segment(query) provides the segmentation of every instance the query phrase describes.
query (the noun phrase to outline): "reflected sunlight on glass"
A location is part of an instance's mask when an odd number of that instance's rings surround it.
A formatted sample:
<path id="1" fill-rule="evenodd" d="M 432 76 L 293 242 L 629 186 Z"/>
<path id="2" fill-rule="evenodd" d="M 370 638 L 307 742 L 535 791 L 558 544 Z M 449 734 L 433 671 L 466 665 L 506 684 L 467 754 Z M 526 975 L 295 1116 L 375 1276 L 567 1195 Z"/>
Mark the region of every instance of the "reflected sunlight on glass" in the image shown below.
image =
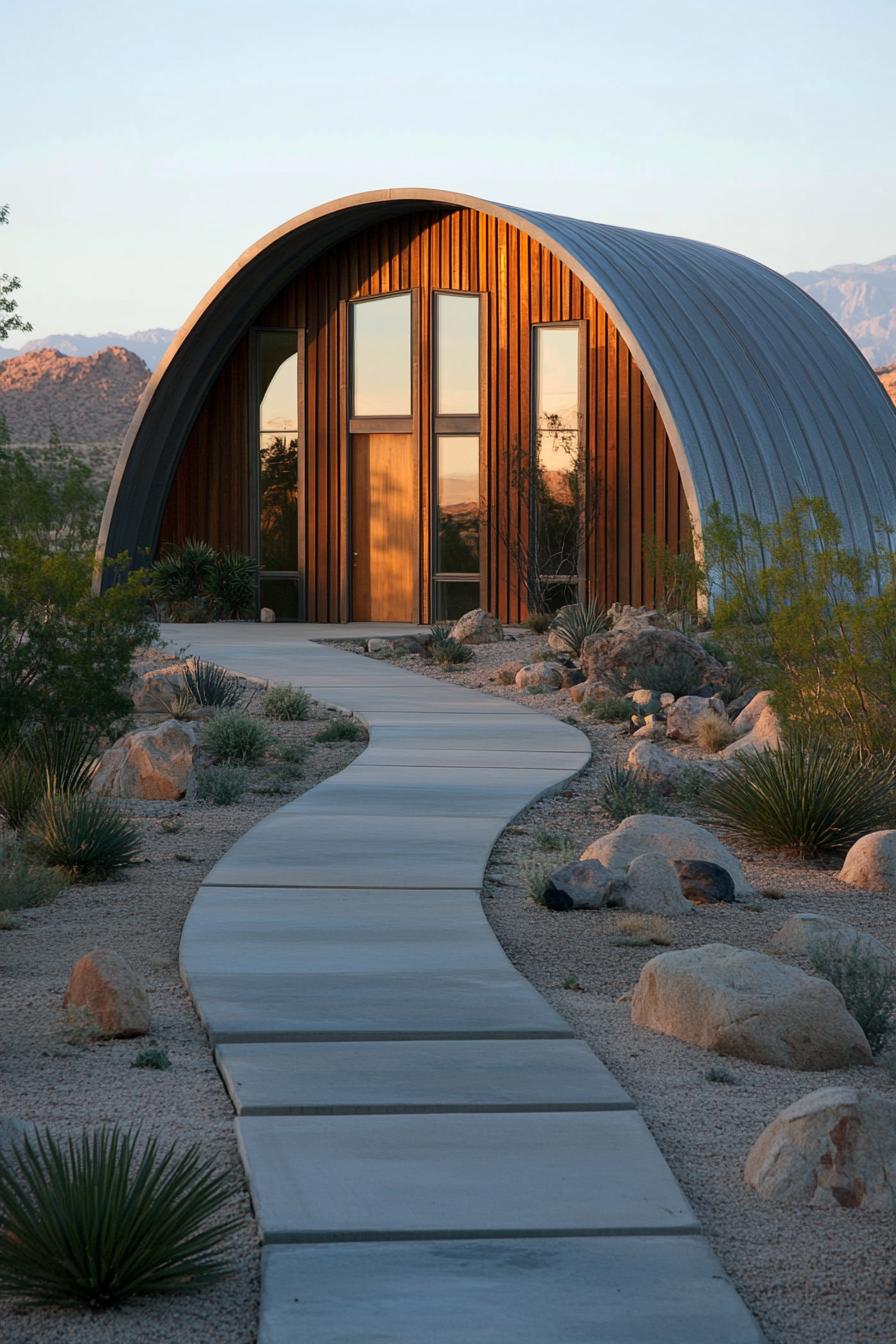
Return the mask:
<path id="1" fill-rule="evenodd" d="M 436 297 L 436 348 L 437 366 L 436 389 L 436 414 L 479 414 L 479 344 L 480 302 L 478 295 L 462 295 L 439 293 Z"/>
<path id="2" fill-rule="evenodd" d="M 407 293 L 356 302 L 352 305 L 352 358 L 353 380 L 352 413 L 357 416 L 409 416 L 411 412 L 411 296 Z"/>

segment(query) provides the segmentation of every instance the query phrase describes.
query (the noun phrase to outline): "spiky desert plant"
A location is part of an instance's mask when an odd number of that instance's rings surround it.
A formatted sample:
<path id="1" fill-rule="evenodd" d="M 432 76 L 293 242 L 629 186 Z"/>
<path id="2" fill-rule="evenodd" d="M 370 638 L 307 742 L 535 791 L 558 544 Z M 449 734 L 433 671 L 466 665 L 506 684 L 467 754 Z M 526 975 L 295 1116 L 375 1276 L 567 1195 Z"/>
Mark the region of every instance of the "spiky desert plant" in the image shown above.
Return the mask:
<path id="1" fill-rule="evenodd" d="M 200 740 L 218 762 L 249 765 L 260 761 L 273 740 L 272 734 L 266 725 L 236 709 L 220 709 L 202 727 Z"/>
<path id="2" fill-rule="evenodd" d="M 474 655 L 473 648 L 453 638 L 450 633 L 452 627 L 446 623 L 438 623 L 431 626 L 430 656 L 433 662 L 440 665 L 462 664 L 470 661 Z"/>
<path id="3" fill-rule="evenodd" d="M 794 735 L 774 750 L 743 752 L 734 762 L 724 764 L 706 790 L 703 807 L 706 818 L 768 848 L 790 850 L 804 857 L 847 850 L 857 839 L 873 830 L 891 828 L 896 824 L 896 761 L 892 758 L 870 758 L 849 745 L 823 742 L 816 738 Z"/>
<path id="4" fill-rule="evenodd" d="M 302 688 L 287 684 L 271 686 L 264 696 L 264 711 L 267 717 L 280 721 L 295 721 L 307 719 L 309 715 L 312 701 L 308 693 Z"/>
<path id="5" fill-rule="evenodd" d="M 662 796 L 655 786 L 621 764 L 617 762 L 609 767 L 600 785 L 598 795 L 601 805 L 614 821 L 620 822 L 635 814 L 666 814 L 668 809 Z"/>
<path id="6" fill-rule="evenodd" d="M 201 540 L 188 539 L 181 546 L 169 546 L 152 566 L 150 573 L 150 585 L 153 596 L 162 601 L 171 603 L 188 602 L 204 596 L 209 590 L 215 574 L 217 556 L 213 547 Z"/>
<path id="7" fill-rule="evenodd" d="M 131 822 L 104 798 L 84 793 L 47 794 L 40 802 L 28 827 L 28 842 L 43 863 L 73 882 L 103 881 L 133 863 L 140 850 L 139 836 Z"/>
<path id="8" fill-rule="evenodd" d="M 56 724 L 38 724 L 30 731 L 15 750 L 7 754 L 0 763 L 0 815 L 14 829 L 20 828 L 45 794 L 55 792 L 77 792 L 87 788 L 93 768 L 95 748 L 95 734 L 79 721 L 71 720 Z"/>
<path id="9" fill-rule="evenodd" d="M 135 1295 L 191 1292 L 219 1281 L 230 1272 L 227 1262 L 218 1255 L 219 1248 L 238 1226 L 238 1220 L 218 1218 L 231 1193 L 230 1180 L 203 1158 L 197 1145 L 178 1153 L 174 1146 L 162 1150 L 153 1136 L 140 1151 L 138 1131 L 111 1126 L 59 1140 L 44 1129 L 15 1147 L 11 1160 L 0 1165 L 0 1292 L 35 1305 L 80 1304 L 95 1310 L 112 1307 Z"/>
<path id="10" fill-rule="evenodd" d="M 184 665 L 182 673 L 185 690 L 197 706 L 213 708 L 235 708 L 244 697 L 244 683 L 228 670 L 216 664 L 193 656 Z"/>
<path id="11" fill-rule="evenodd" d="M 21 751 L 14 751 L 5 755 L 0 762 L 0 818 L 15 831 L 21 828 L 38 803 L 43 791 L 42 781 L 32 764 Z"/>
<path id="12" fill-rule="evenodd" d="M 566 605 L 556 614 L 551 624 L 551 628 L 565 652 L 576 658 L 580 657 L 584 640 L 590 636 L 608 629 L 608 621 L 605 613 L 594 599 L 585 603 L 579 602 Z"/>
<path id="13" fill-rule="evenodd" d="M 808 950 L 813 967 L 818 974 L 831 982 L 841 993 L 849 1011 L 863 1029 L 874 1054 L 879 1053 L 888 1042 L 896 1026 L 896 967 L 889 957 L 875 953 L 874 947 L 859 937 L 835 936 L 810 939 Z"/>
<path id="14" fill-rule="evenodd" d="M 258 564 L 254 557 L 236 552 L 217 553 L 208 588 L 213 618 L 220 620 L 242 619 L 255 615 L 258 571 Z"/>

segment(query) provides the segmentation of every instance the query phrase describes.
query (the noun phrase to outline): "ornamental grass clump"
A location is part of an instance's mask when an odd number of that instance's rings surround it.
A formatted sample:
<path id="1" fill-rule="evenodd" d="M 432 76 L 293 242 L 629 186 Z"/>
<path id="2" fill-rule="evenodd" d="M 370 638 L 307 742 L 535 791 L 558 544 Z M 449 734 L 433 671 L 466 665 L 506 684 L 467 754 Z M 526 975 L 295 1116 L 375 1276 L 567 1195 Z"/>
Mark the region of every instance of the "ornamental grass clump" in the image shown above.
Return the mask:
<path id="1" fill-rule="evenodd" d="M 197 657 L 192 657 L 184 665 L 182 673 L 185 690 L 196 706 L 212 708 L 234 708 L 239 705 L 244 695 L 244 683 L 227 669 Z"/>
<path id="2" fill-rule="evenodd" d="M 174 1146 L 162 1150 L 154 1137 L 140 1150 L 138 1131 L 111 1126 L 59 1140 L 44 1129 L 15 1148 L 11 1159 L 0 1165 L 0 1293 L 39 1306 L 76 1304 L 96 1311 L 114 1307 L 135 1295 L 190 1292 L 210 1286 L 232 1272 L 218 1250 L 238 1226 L 238 1219 L 220 1219 L 221 1210 L 232 1193 L 229 1178 L 203 1159 L 197 1145 L 178 1153 Z"/>
<path id="3" fill-rule="evenodd" d="M 259 762 L 273 741 L 272 732 L 263 724 L 238 709 L 220 709 L 203 725 L 200 736 L 201 743 L 219 763 L 251 765 Z"/>
<path id="4" fill-rule="evenodd" d="M 696 745 L 703 751 L 709 753 L 717 753 L 737 739 L 738 735 L 728 719 L 714 713 L 706 713 L 699 718 L 696 724 L 694 732 Z"/>
<path id="5" fill-rule="evenodd" d="M 804 858 L 845 851 L 865 833 L 896 826 L 896 758 L 867 756 L 855 747 L 794 734 L 773 750 L 743 752 L 735 761 L 723 764 L 706 791 L 702 806 L 707 819 L 767 848 L 791 851 Z"/>
<path id="6" fill-rule="evenodd" d="M 896 1024 L 896 967 L 891 960 L 875 953 L 873 948 L 858 937 L 830 936 L 811 940 L 808 951 L 813 967 L 818 974 L 828 980 L 840 991 L 848 1010 L 864 1031 L 873 1053 L 877 1054 L 887 1045 Z"/>
<path id="7" fill-rule="evenodd" d="M 341 742 L 351 742 L 358 741 L 364 738 L 365 734 L 361 726 L 349 718 L 338 718 L 333 720 L 315 735 L 314 742 L 324 744 L 331 744 Z"/>
<path id="8" fill-rule="evenodd" d="M 0 912 L 10 912 L 48 903 L 54 899 L 64 887 L 64 881 L 43 864 L 35 863 L 23 850 L 19 843 L 0 846 Z"/>
<path id="9" fill-rule="evenodd" d="M 286 684 L 269 687 L 264 697 L 264 712 L 267 717 L 277 721 L 298 721 L 309 718 L 312 701 L 308 693 L 302 688 Z"/>
<path id="10" fill-rule="evenodd" d="M 207 802 L 217 806 L 229 806 L 239 802 L 249 787 L 249 773 L 244 767 L 236 765 L 208 766 L 196 774 L 196 799 L 200 802 Z"/>
<path id="11" fill-rule="evenodd" d="M 623 696 L 609 696 L 602 699 L 584 702 L 582 709 L 586 716 L 601 722 L 627 722 L 635 711 L 631 701 Z"/>
<path id="12" fill-rule="evenodd" d="M 600 804 L 613 820 L 618 823 L 633 815 L 640 814 L 664 815 L 669 810 L 658 788 L 621 764 L 617 762 L 608 768 L 599 788 L 598 796 Z"/>
<path id="13" fill-rule="evenodd" d="M 547 633 L 551 626 L 553 618 L 551 614 L 547 612 L 536 611 L 529 614 L 524 623 L 527 628 L 534 633 L 539 634 Z"/>
<path id="14" fill-rule="evenodd" d="M 431 633 L 430 656 L 433 662 L 440 665 L 464 664 L 470 661 L 474 655 L 473 648 L 453 638 L 450 633 L 451 626 L 443 623 L 431 626 Z"/>
<path id="15" fill-rule="evenodd" d="M 140 847 L 139 835 L 130 820 L 103 798 L 85 793 L 47 794 L 39 804 L 28 826 L 27 842 L 41 862 L 73 883 L 105 881 L 136 861 Z"/>
<path id="16" fill-rule="evenodd" d="M 558 642 L 562 645 L 561 651 L 577 658 L 581 656 L 583 642 L 590 636 L 606 630 L 608 625 L 606 614 L 596 601 L 592 600 L 586 603 L 578 602 L 563 607 L 555 616 L 551 624 L 551 628 Z"/>

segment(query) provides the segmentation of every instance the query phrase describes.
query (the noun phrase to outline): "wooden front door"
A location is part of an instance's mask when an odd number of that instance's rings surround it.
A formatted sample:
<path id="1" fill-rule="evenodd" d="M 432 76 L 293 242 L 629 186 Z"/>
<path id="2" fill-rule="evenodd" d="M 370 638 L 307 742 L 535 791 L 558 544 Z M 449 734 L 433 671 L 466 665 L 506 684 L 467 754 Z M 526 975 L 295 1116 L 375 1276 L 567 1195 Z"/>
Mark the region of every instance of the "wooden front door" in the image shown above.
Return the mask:
<path id="1" fill-rule="evenodd" d="M 374 433 L 351 435 L 352 601 L 352 620 L 414 622 L 416 615 L 419 523 L 417 501 L 417 454 L 414 434 Z"/>

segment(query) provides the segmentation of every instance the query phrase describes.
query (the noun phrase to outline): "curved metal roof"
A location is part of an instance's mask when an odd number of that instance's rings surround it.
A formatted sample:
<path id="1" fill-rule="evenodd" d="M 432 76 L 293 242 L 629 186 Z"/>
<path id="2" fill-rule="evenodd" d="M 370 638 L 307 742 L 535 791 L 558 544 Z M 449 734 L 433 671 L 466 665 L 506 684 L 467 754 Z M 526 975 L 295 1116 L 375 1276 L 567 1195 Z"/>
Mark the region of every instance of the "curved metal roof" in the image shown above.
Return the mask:
<path id="1" fill-rule="evenodd" d="M 569 266 L 606 307 L 633 354 L 657 402 L 673 446 L 696 530 L 711 501 L 718 501 L 725 513 L 774 518 L 798 495 L 823 495 L 843 520 L 847 537 L 857 546 L 873 545 L 877 519 L 896 525 L 896 415 L 877 377 L 844 331 L 813 299 L 784 277 L 743 255 L 691 240 L 518 209 L 458 194 L 424 188 L 367 193 L 337 200 L 292 219 L 248 249 L 206 295 L 174 339 L 145 392 L 126 437 L 109 492 L 100 535 L 100 556 L 155 547 L 165 501 L 188 431 L 222 363 L 260 309 L 301 269 L 330 247 L 374 222 L 421 207 L 469 207 L 506 221 L 542 243 Z"/>

